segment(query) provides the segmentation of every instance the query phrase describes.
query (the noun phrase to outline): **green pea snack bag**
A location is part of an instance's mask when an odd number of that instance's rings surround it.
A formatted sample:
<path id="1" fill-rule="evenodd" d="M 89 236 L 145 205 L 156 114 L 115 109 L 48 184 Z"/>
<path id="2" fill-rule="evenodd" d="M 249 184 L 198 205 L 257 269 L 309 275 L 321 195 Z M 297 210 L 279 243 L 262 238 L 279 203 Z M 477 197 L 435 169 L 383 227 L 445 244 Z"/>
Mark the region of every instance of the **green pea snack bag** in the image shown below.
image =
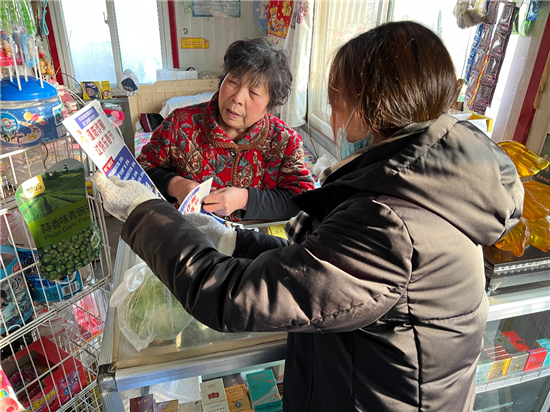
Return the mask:
<path id="1" fill-rule="evenodd" d="M 83 164 L 74 159 L 65 159 L 48 169 L 42 174 L 34 177 L 22 183 L 16 192 L 16 202 L 29 227 L 38 251 L 40 274 L 48 280 L 57 280 L 71 274 L 85 266 L 98 257 L 102 246 L 102 238 L 98 226 L 91 220 L 86 193 L 84 171 Z"/>

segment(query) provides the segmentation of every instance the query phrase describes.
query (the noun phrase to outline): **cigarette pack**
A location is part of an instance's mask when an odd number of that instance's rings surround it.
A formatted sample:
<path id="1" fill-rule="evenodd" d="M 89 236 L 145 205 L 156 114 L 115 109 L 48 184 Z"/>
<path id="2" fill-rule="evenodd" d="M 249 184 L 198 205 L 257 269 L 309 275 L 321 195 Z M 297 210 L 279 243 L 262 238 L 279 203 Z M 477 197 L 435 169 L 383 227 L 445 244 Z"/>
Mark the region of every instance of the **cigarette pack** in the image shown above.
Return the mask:
<path id="1" fill-rule="evenodd" d="M 155 412 L 154 407 L 154 402 L 153 393 L 145 395 L 130 399 L 130 412 Z"/>
<path id="2" fill-rule="evenodd" d="M 272 369 L 268 369 L 263 371 L 247 374 L 246 377 L 248 384 L 253 407 L 255 411 L 277 410 L 277 408 L 282 408 L 282 403 L 273 373 Z"/>
<path id="3" fill-rule="evenodd" d="M 201 400 L 203 412 L 229 412 L 229 409 L 222 378 L 200 383 Z"/>
<path id="4" fill-rule="evenodd" d="M 548 339 L 540 339 L 536 341 L 535 348 L 546 348 L 548 352 L 549 350 L 550 352 L 550 339 L 546 338 Z M 547 355 L 547 356 L 542 366 L 545 367 L 545 366 L 550 365 L 550 356 Z"/>
<path id="5" fill-rule="evenodd" d="M 249 400 L 247 391 L 244 384 L 237 384 L 239 385 L 232 386 L 225 389 L 228 404 L 230 412 L 253 412 L 253 410 Z"/>
<path id="6" fill-rule="evenodd" d="M 541 368 L 545 361 L 547 357 L 548 352 L 546 348 L 541 347 L 541 348 L 530 349 L 526 351 L 529 353 L 524 369 L 524 371 L 528 371 Z"/>
<path id="7" fill-rule="evenodd" d="M 482 351 L 479 359 L 477 364 L 475 382 L 481 382 L 485 381 L 489 379 L 489 374 L 493 365 L 493 360 L 483 351 Z"/>
<path id="8" fill-rule="evenodd" d="M 160 402 L 155 402 L 154 407 L 154 412 L 179 412 L 179 404 L 178 400 L 172 400 L 168 401 Z"/>
<path id="9" fill-rule="evenodd" d="M 499 378 L 506 375 L 508 371 L 511 361 L 511 356 L 504 349 L 501 345 L 494 345 L 483 348 L 484 352 L 493 360 L 493 364 L 491 370 L 489 374 L 489 379 Z"/>

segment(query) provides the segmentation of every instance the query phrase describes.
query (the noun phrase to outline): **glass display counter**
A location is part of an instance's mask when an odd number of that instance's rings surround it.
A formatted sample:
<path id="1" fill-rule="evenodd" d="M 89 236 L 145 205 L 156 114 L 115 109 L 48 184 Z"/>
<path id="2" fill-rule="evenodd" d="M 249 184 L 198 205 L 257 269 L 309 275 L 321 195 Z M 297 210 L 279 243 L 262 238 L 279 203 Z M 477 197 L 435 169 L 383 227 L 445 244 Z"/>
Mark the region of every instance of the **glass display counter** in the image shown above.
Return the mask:
<path id="1" fill-rule="evenodd" d="M 165 387 L 174 387 L 174 382 L 181 381 L 179 387 L 185 393 L 178 398 L 183 401 L 198 391 L 198 381 L 205 376 L 220 376 L 243 370 L 257 370 L 259 365 L 271 365 L 283 361 L 285 352 L 286 333 L 220 333 L 204 326 L 194 319 L 175 339 L 163 342 L 155 342 L 138 352 L 119 330 L 115 308 L 109 307 L 100 355 L 100 362 L 98 382 L 105 411 L 119 411 L 128 410 L 126 403 L 127 397 L 137 393 L 143 394 L 144 390 L 134 390 L 166 383 Z M 125 271 L 135 265 L 139 259 L 121 239 L 119 244 L 112 282 L 113 291 L 121 281 Z M 128 396 L 124 395 L 123 391 L 128 391 Z"/>
<path id="2" fill-rule="evenodd" d="M 235 334 L 225 334 L 214 331 L 194 321 L 173 341 L 152 344 L 138 353 L 119 331 L 114 308 L 109 308 L 100 356 L 100 366 L 98 383 L 105 411 L 129 411 L 129 399 L 152 394 L 157 402 L 177 399 L 180 406 L 180 411 L 192 411 L 190 402 L 200 400 L 199 383 L 222 377 L 225 386 L 243 383 L 246 372 L 270 369 L 274 370 L 277 381 L 282 380 L 283 376 L 286 334 L 263 334 L 257 333 Z M 489 315 L 486 330 L 486 346 L 497 343 L 497 331 L 501 333 L 515 332 L 530 348 L 535 349 L 540 341 L 550 337 L 550 281 L 499 289 L 491 293 Z M 513 367 L 508 370 L 480 376 L 476 383 L 476 400 L 474 411 L 550 411 L 550 358 L 544 363 L 525 369 L 525 364 Z M 119 245 L 113 278 L 113 289 L 118 285 L 125 271 L 136 263 L 136 256 L 122 240 Z"/>

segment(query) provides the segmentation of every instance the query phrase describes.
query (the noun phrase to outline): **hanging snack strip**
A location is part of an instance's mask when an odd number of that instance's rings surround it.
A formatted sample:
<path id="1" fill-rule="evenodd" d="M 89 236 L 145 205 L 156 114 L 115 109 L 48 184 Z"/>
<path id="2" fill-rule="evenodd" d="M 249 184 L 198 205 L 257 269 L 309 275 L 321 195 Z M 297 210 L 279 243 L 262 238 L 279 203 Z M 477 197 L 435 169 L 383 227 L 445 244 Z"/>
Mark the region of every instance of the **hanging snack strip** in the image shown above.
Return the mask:
<path id="1" fill-rule="evenodd" d="M 499 2 L 492 1 L 487 4 L 487 10 L 485 22 L 478 26 L 468 61 L 465 78 L 467 85 L 464 102 L 468 103 L 475 94 L 475 93 L 479 84 L 480 77 L 491 42 L 494 29 L 494 25 L 498 11 Z"/>
<path id="2" fill-rule="evenodd" d="M 496 27 L 492 42 L 484 60 L 480 74 L 475 90 L 466 96 L 469 109 L 475 112 L 484 115 L 487 108 L 491 104 L 498 80 L 499 75 L 509 38 L 512 31 L 514 18 L 517 11 L 514 3 L 506 3 L 503 10 L 499 21 Z"/>

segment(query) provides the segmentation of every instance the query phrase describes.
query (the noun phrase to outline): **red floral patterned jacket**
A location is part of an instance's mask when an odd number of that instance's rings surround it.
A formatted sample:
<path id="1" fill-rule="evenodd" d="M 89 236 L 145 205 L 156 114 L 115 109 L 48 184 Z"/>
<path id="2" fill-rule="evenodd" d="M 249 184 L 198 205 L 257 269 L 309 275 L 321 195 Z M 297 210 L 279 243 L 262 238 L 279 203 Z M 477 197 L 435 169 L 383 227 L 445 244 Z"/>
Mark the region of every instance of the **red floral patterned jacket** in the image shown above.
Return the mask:
<path id="1" fill-rule="evenodd" d="M 314 188 L 314 183 L 304 161 L 302 140 L 299 134 L 280 120 L 269 113 L 251 127 L 243 138 L 236 142 L 229 138 L 218 125 L 218 97 L 217 92 L 209 102 L 174 110 L 153 134 L 149 143 L 144 146 L 138 158 L 139 162 L 146 171 L 155 167 L 160 167 L 175 172 L 181 176 L 199 182 L 213 177 L 212 186 L 218 188 L 229 186 L 244 188 L 256 188 L 261 190 L 278 189 L 286 189 L 294 195 Z"/>

